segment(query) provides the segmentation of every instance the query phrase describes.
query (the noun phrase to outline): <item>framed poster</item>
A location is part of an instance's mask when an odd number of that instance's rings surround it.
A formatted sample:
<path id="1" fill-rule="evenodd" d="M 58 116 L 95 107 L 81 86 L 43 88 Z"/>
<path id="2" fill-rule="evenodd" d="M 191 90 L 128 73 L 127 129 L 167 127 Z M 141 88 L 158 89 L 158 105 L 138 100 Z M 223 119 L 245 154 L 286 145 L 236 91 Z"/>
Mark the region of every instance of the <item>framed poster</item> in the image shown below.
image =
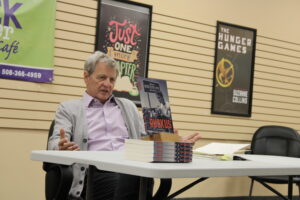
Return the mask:
<path id="1" fill-rule="evenodd" d="M 211 112 L 215 114 L 220 114 L 242 116 L 250 117 L 251 115 L 254 68 L 256 41 L 256 29 L 230 24 L 218 21 L 217 24 L 214 69 L 213 87 L 212 98 L 212 105 Z"/>
<path id="2" fill-rule="evenodd" d="M 117 61 L 119 65 L 119 75 L 116 82 L 114 93 L 115 96 L 128 98 L 133 101 L 136 105 L 141 106 L 139 92 L 137 86 L 137 77 L 147 77 L 150 41 L 150 36 L 152 16 L 152 6 L 134 2 L 114 0 L 101 0 L 99 3 L 98 14 L 96 40 L 96 49 L 106 53 Z"/>
<path id="3" fill-rule="evenodd" d="M 54 38 L 55 24 L 56 2 L 55 0 L 5 0 L 0 2 L 0 48 L 1 52 L 0 57 L 0 78 L 36 82 L 53 82 L 54 50 Z"/>

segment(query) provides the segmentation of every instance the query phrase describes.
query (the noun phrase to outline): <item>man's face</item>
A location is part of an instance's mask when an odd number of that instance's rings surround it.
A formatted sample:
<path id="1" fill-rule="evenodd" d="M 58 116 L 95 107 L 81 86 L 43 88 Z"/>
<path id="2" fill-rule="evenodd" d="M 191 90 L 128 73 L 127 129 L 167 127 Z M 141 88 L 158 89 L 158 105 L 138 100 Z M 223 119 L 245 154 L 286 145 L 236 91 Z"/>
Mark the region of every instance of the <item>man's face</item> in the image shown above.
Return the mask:
<path id="1" fill-rule="evenodd" d="M 117 77 L 116 76 L 116 69 L 110 67 L 103 63 L 98 62 L 96 65 L 95 70 L 92 74 L 89 75 L 88 72 L 84 72 L 84 80 L 86 85 L 87 93 L 91 96 L 99 100 L 100 102 L 105 103 L 108 98 L 112 95 L 112 93 L 115 83 Z"/>

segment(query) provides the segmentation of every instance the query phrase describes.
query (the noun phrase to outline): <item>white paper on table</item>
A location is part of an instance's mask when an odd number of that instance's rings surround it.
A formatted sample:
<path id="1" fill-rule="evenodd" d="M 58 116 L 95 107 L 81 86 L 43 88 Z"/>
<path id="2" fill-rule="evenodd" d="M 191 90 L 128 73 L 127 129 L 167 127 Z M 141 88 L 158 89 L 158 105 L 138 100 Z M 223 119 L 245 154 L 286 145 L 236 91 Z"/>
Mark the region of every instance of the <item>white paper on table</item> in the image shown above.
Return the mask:
<path id="1" fill-rule="evenodd" d="M 240 144 L 222 143 L 211 143 L 201 147 L 198 148 L 192 151 L 195 153 L 198 154 L 217 155 L 232 154 L 250 145 L 248 144 Z"/>

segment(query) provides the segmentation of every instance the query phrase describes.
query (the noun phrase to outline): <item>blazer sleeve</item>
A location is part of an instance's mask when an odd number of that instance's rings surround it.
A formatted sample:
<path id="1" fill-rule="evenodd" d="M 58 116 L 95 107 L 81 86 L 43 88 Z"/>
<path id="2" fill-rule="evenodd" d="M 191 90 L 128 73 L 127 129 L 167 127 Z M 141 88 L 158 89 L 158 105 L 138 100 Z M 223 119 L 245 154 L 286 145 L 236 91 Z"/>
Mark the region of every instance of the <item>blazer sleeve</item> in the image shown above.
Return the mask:
<path id="1" fill-rule="evenodd" d="M 58 143 L 60 139 L 60 130 L 62 127 L 65 131 L 65 136 L 69 139 L 67 140 L 72 140 L 72 128 L 73 130 L 72 116 L 71 112 L 70 112 L 66 103 L 61 103 L 58 108 L 56 112 L 55 119 L 55 124 L 52 135 L 49 139 L 48 144 L 48 149 L 51 150 L 59 150 Z"/>

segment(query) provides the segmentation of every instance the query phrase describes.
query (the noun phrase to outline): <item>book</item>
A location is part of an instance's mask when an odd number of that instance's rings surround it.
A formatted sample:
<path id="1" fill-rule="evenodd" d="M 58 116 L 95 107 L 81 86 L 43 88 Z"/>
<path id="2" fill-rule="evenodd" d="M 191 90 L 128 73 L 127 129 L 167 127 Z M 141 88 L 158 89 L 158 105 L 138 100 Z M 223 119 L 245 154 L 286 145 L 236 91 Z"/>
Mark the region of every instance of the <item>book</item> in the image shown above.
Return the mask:
<path id="1" fill-rule="evenodd" d="M 193 149 L 192 143 L 184 142 L 176 142 L 158 141 L 148 141 L 137 139 L 126 139 L 125 142 L 125 147 L 129 145 L 132 147 L 134 147 L 134 152 L 139 152 L 136 150 L 140 149 L 142 151 L 146 150 L 146 151 L 150 149 L 150 150 L 155 151 L 153 150 L 169 151 L 167 150 L 173 151 L 177 150 L 177 151 L 181 150 L 185 150 L 191 152 L 192 152 L 192 147 Z"/>
<path id="2" fill-rule="evenodd" d="M 251 144 L 241 144 L 223 143 L 218 143 L 214 142 L 212 143 L 211 143 L 193 150 L 193 153 L 197 154 L 208 155 L 229 155 L 241 150 L 249 146 Z"/>
<path id="3" fill-rule="evenodd" d="M 174 133 L 173 124 L 168 94 L 167 88 L 167 84 L 165 80 L 152 79 L 140 77 L 138 79 L 138 87 L 140 95 L 142 109 L 145 126 L 145 129 L 148 135 L 152 135 L 156 133 L 164 132 L 169 133 Z"/>
<path id="4" fill-rule="evenodd" d="M 193 144 L 191 143 L 181 142 L 181 138 L 177 134 L 173 134 L 174 132 L 173 124 L 167 88 L 167 84 L 165 80 L 152 79 L 139 77 L 138 80 L 138 87 L 140 95 L 145 129 L 147 134 L 148 135 L 140 139 L 129 139 L 125 140 L 125 159 L 146 162 L 162 162 L 185 163 L 191 162 L 193 154 L 192 152 L 193 148 Z"/>
<path id="5" fill-rule="evenodd" d="M 178 142 L 155 141 L 148 141 L 136 139 L 125 139 L 125 159 L 138 161 L 149 162 L 166 162 L 183 163 L 192 162 L 192 151 L 193 147 L 192 143 Z"/>

